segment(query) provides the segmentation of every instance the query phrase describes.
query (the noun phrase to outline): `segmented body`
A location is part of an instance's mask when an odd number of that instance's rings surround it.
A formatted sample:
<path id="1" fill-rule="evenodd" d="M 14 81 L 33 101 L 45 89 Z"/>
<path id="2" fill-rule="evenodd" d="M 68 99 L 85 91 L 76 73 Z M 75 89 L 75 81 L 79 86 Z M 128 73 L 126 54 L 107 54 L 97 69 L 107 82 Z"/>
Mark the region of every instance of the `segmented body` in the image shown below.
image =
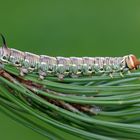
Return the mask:
<path id="1" fill-rule="evenodd" d="M 34 71 L 38 72 L 39 75 L 41 79 L 42 79 L 48 75 L 57 76 L 61 79 L 66 76 L 75 77 L 87 75 L 101 74 L 106 73 L 110 74 L 114 72 L 120 72 L 127 71 L 132 69 L 136 69 L 139 66 L 140 62 L 134 55 L 129 55 L 122 57 L 72 57 L 53 57 L 45 55 L 38 55 L 31 53 L 27 52 L 23 52 L 12 48 L 8 48 L 6 45 L 4 37 L 2 36 L 4 44 L 0 49 L 0 58 L 1 62 L 7 62 L 12 64 L 18 68 L 20 69 L 20 75 L 24 76 L 23 75 Z"/>
<path id="2" fill-rule="evenodd" d="M 19 68 L 20 68 L 21 73 L 19 74 L 23 75 L 27 73 L 35 71 L 39 73 L 40 78 L 42 78 L 48 75 L 52 75 L 57 76 L 60 78 L 66 77 L 67 76 L 76 77 L 86 75 L 94 75 L 95 73 L 99 74 L 106 73 L 119 72 L 124 70 L 129 70 L 124 60 L 126 59 L 123 57 L 81 57 L 83 58 L 77 57 L 72 57 L 68 58 L 64 57 L 53 57 L 45 55 L 38 55 L 27 52 L 22 52 L 18 50 L 10 48 L 9 47 L 7 53 L 5 50 L 5 54 L 7 54 L 6 61 L 14 65 Z M 0 60 L 5 61 L 3 56 Z M 9 55 L 8 53 L 9 50 Z"/>

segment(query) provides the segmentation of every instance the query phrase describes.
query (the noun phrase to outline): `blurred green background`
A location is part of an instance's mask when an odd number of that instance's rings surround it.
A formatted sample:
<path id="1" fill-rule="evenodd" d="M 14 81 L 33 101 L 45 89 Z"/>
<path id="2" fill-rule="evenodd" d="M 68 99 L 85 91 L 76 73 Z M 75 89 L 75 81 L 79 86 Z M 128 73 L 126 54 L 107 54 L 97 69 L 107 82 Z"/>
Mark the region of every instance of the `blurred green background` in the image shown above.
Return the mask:
<path id="1" fill-rule="evenodd" d="M 56 56 L 121 56 L 129 54 L 134 54 L 140 57 L 139 51 L 140 51 L 140 0 L 115 0 L 117 1 L 109 0 L 69 0 L 71 1 L 63 0 L 23 0 L 25 1 L 13 0 L 10 1 L 6 0 L 0 0 L 0 30 L 6 37 L 9 48 L 10 47 L 39 54 L 44 54 Z M 42 140 L 46 138 L 17 123 L 9 118 L 7 116 L 0 112 L 0 137 L 6 140 L 10 140 L 12 139 L 16 140 L 21 139 L 31 140 L 32 139 L 36 140 L 40 139 Z"/>

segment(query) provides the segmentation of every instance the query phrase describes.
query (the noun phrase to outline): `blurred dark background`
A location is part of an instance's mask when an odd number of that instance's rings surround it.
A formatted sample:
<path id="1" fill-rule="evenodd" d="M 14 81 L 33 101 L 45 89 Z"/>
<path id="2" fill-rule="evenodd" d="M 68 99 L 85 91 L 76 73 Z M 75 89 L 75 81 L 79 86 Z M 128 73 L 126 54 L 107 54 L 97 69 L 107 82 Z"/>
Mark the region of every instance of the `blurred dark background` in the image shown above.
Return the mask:
<path id="1" fill-rule="evenodd" d="M 41 1 L 35 0 L 24 1 L 14 0 L 10 1 L 6 0 L 0 0 L 0 30 L 6 37 L 8 46 L 14 48 L 39 54 L 43 54 L 57 56 L 121 56 L 129 54 L 134 54 L 140 57 L 139 50 L 140 52 L 140 0 L 119 0 L 115 1 L 111 0 L 73 0 L 69 1 L 63 0 L 39 0 Z M 15 140 L 22 139 L 22 138 L 27 140 L 32 139 L 36 140 L 40 138 L 43 140 L 44 138 L 19 124 L 13 121 L 4 115 L 0 112 L 0 136 L 7 140 L 11 140 L 11 138 Z"/>

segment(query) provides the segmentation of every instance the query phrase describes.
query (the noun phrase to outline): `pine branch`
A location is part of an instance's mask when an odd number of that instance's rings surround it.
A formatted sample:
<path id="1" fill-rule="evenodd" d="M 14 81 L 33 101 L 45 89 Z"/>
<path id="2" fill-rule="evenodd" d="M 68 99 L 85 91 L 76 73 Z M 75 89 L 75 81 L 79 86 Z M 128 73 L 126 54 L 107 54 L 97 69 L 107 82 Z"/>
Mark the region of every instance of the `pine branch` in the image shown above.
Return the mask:
<path id="1" fill-rule="evenodd" d="M 65 78 L 62 80 L 60 80 L 56 77 L 48 77 L 43 80 L 39 80 L 36 73 L 29 74 L 24 77 L 19 76 L 19 70 L 8 64 L 1 68 L 0 73 L 0 98 L 1 110 L 12 118 L 16 120 L 26 126 L 51 139 L 68 139 L 65 134 L 70 136 L 74 139 L 95 139 L 104 140 L 127 139 L 139 139 L 140 135 L 140 73 L 138 70 L 134 72 L 130 73 L 124 73 L 124 77 L 122 77 L 118 74 L 113 74 L 113 79 L 107 75 L 97 75 L 90 77 L 69 78 Z"/>

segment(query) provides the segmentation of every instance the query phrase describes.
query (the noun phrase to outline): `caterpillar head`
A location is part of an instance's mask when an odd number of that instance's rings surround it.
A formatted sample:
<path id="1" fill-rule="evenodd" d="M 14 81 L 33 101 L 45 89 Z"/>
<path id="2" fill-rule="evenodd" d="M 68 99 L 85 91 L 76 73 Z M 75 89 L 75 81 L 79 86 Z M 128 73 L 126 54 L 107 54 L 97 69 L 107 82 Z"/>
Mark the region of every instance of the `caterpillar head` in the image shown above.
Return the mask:
<path id="1" fill-rule="evenodd" d="M 137 59 L 135 55 L 131 54 L 132 55 L 125 56 L 125 61 L 127 66 L 130 70 L 135 69 L 137 69 L 138 68 L 140 64 L 140 60 Z"/>
<path id="2" fill-rule="evenodd" d="M 8 60 L 10 56 L 10 49 L 7 47 L 5 39 L 3 35 L 1 34 L 0 34 L 2 38 L 3 44 L 1 48 L 0 49 L 0 60 L 3 62 L 8 62 Z"/>

